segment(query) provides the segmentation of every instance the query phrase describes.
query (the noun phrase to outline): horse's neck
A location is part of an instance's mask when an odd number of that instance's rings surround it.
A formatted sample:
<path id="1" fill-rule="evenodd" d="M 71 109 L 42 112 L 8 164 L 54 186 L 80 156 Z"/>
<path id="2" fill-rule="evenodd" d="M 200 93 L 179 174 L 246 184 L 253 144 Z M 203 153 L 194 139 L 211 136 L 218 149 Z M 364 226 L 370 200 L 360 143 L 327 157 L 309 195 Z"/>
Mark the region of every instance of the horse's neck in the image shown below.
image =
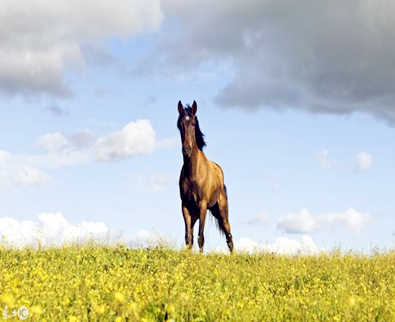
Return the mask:
<path id="1" fill-rule="evenodd" d="M 190 158 L 185 158 L 184 161 L 184 165 L 186 172 L 187 176 L 192 179 L 192 180 L 197 178 L 198 176 L 200 162 L 204 162 L 205 157 L 202 151 L 198 150 L 199 149 L 194 149 Z"/>

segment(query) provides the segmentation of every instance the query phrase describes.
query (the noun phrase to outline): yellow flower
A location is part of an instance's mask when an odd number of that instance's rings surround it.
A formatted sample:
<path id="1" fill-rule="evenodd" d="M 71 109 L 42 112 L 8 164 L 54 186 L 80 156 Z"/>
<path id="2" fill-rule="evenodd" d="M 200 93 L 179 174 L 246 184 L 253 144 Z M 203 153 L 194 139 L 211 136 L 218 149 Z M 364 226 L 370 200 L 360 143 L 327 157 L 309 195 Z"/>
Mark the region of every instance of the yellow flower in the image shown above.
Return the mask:
<path id="1" fill-rule="evenodd" d="M 69 317 L 69 322 L 77 322 L 78 321 L 77 317 L 76 317 L 72 315 L 70 316 Z"/>
<path id="2" fill-rule="evenodd" d="M 70 304 L 70 300 L 67 296 L 66 299 L 65 297 L 62 304 L 65 306 L 69 305 Z"/>
<path id="3" fill-rule="evenodd" d="M 95 306 L 95 311 L 99 314 L 103 314 L 105 311 L 105 305 L 101 304 L 103 305 L 99 305 Z"/>
<path id="4" fill-rule="evenodd" d="M 0 296 L 0 302 L 1 302 L 9 307 L 13 307 L 14 305 L 14 299 L 12 295 L 8 294 L 4 294 Z"/>
<path id="5" fill-rule="evenodd" d="M 41 307 L 39 305 L 35 305 L 31 307 L 29 311 L 34 314 L 40 315 L 43 311 Z"/>
<path id="6" fill-rule="evenodd" d="M 174 306 L 173 304 L 169 304 L 167 307 L 167 312 L 171 315 L 173 315 L 175 312 L 176 311 Z"/>
<path id="7" fill-rule="evenodd" d="M 115 318 L 115 322 L 122 322 L 123 321 L 122 317 L 119 316 Z"/>
<path id="8" fill-rule="evenodd" d="M 120 303 L 124 303 L 125 301 L 125 297 L 122 293 L 118 292 L 115 292 L 114 297 L 116 302 Z"/>

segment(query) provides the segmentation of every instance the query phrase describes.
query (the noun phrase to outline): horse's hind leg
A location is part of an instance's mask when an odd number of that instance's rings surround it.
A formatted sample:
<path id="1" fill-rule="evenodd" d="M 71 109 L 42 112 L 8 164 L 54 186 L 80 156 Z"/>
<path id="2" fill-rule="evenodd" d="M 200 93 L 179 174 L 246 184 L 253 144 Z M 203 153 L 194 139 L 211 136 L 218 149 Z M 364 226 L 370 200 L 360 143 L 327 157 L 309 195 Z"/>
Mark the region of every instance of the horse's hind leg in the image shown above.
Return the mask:
<path id="1" fill-rule="evenodd" d="M 232 254 L 233 250 L 233 240 L 231 232 L 231 230 L 228 217 L 228 204 L 227 200 L 226 193 L 221 193 L 220 197 L 218 201 L 218 207 L 219 213 L 218 222 L 220 229 L 224 232 L 229 250 Z"/>
<path id="2" fill-rule="evenodd" d="M 204 229 L 206 216 L 207 210 L 207 202 L 205 201 L 201 201 L 200 203 L 199 229 L 198 242 L 200 250 L 200 253 L 203 253 L 204 239 Z"/>
<path id="3" fill-rule="evenodd" d="M 214 206 L 210 208 L 210 210 L 217 221 L 218 227 L 220 231 L 220 232 L 224 234 L 226 238 L 228 247 L 231 253 L 233 250 L 233 246 L 232 235 L 231 235 L 229 222 L 226 215 L 224 214 L 227 214 L 227 209 L 223 206 L 220 211 L 219 203 L 217 202 Z"/>
<path id="4" fill-rule="evenodd" d="M 233 240 L 230 228 L 230 226 L 227 216 L 224 220 L 223 224 L 225 232 L 228 247 L 230 252 L 232 253 L 233 251 Z"/>

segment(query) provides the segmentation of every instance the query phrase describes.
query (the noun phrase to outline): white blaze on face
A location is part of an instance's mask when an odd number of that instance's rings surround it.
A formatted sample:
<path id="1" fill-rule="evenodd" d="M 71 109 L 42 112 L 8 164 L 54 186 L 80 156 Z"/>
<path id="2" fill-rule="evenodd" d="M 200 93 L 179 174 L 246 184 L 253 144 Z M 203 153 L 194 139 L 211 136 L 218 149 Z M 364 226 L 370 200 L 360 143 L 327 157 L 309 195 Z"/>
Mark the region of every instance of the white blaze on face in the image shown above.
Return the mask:
<path id="1" fill-rule="evenodd" d="M 186 116 L 186 120 L 189 121 L 190 117 L 189 119 L 189 116 Z"/>

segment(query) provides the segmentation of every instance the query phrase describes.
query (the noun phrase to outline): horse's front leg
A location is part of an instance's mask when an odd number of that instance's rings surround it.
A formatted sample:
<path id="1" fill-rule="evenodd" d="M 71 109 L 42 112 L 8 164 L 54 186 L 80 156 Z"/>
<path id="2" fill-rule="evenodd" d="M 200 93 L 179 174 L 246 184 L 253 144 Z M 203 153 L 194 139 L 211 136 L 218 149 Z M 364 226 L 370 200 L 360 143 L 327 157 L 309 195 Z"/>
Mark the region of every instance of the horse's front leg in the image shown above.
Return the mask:
<path id="1" fill-rule="evenodd" d="M 193 242 L 192 227 L 192 221 L 191 214 L 184 202 L 182 204 L 182 211 L 185 224 L 185 242 L 188 249 L 191 249 L 192 247 Z"/>
<path id="2" fill-rule="evenodd" d="M 204 239 L 204 229 L 206 216 L 207 210 L 207 202 L 205 201 L 201 201 L 200 204 L 199 211 L 200 209 L 199 218 L 199 229 L 198 242 L 200 250 L 200 253 L 203 253 Z"/>

